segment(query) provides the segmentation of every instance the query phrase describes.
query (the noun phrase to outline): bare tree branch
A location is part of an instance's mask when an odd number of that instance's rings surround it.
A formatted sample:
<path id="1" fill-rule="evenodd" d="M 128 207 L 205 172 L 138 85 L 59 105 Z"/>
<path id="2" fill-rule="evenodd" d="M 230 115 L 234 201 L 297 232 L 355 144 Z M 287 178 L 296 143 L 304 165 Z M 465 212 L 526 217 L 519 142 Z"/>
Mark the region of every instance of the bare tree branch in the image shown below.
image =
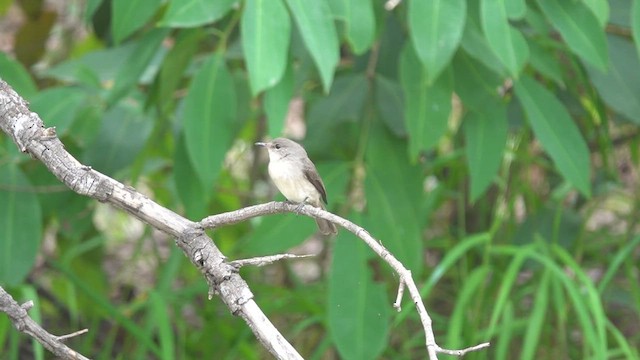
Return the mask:
<path id="1" fill-rule="evenodd" d="M 76 193 L 93 198 L 118 208 L 175 238 L 177 245 L 191 261 L 202 273 L 210 287 L 212 292 L 218 295 L 234 315 L 238 315 L 247 323 L 263 346 L 278 359 L 303 359 L 273 325 L 253 300 L 253 295 L 245 281 L 237 274 L 237 269 L 226 261 L 224 256 L 199 225 L 159 205 L 134 189 L 121 183 L 82 164 L 66 151 L 55 133 L 55 128 L 45 128 L 39 116 L 28 109 L 27 104 L 7 83 L 0 79 L 0 128 L 13 139 L 21 151 L 29 154 L 43 163 L 59 180 Z"/>
<path id="2" fill-rule="evenodd" d="M 48 350 L 57 356 L 63 359 L 74 360 L 84 360 L 88 358 L 68 347 L 62 342 L 68 338 L 79 335 L 88 331 L 86 329 L 66 335 L 60 336 L 56 336 L 51 334 L 44 329 L 32 319 L 28 315 L 27 310 L 33 306 L 31 302 L 26 303 L 22 306 L 17 303 L 1 286 L 0 289 L 0 311 L 6 313 L 14 326 L 17 330 L 26 334 L 34 338 Z"/>

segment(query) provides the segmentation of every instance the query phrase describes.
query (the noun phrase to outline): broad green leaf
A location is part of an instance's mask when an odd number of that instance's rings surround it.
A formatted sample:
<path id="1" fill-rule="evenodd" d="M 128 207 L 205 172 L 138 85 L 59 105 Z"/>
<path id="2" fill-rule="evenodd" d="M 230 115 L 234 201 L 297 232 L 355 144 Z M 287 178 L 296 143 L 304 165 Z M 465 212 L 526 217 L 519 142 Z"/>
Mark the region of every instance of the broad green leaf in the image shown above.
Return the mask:
<path id="1" fill-rule="evenodd" d="M 301 216 L 291 213 L 267 216 L 260 219 L 260 223 L 255 228 L 242 242 L 242 249 L 250 255 L 264 255 L 280 253 L 300 244 L 317 231 L 316 224 L 314 220 L 306 216 Z"/>
<path id="2" fill-rule="evenodd" d="M 350 74 L 337 77 L 328 95 L 314 103 L 307 115 L 307 132 L 314 136 L 308 136 L 305 140 L 305 145 L 307 150 L 312 152 L 318 149 L 324 149 L 327 145 L 327 141 L 330 141 L 336 137 L 335 131 L 338 126 L 342 125 L 346 122 L 354 122 L 360 119 L 363 115 L 363 110 L 369 86 L 368 81 L 363 74 Z"/>
<path id="3" fill-rule="evenodd" d="M 606 71 L 608 65 L 607 44 L 604 31 L 594 14 L 580 1 L 537 0 L 540 7 L 549 20 L 560 33 L 572 52 L 579 56 L 585 62 L 594 66 L 603 72 Z"/>
<path id="4" fill-rule="evenodd" d="M 481 112 L 468 112 L 463 121 L 463 127 L 465 142 L 465 152 L 471 180 L 470 183 L 470 202 L 475 202 L 487 189 L 494 179 L 497 174 L 501 164 L 507 139 L 507 125 L 506 110 L 502 107 L 490 107 Z"/>
<path id="5" fill-rule="evenodd" d="M 504 0 L 481 0 L 481 22 L 483 30 L 489 46 L 493 52 L 505 66 L 512 77 L 517 79 L 529 56 L 529 51 L 526 40 L 520 32 L 509 24 L 507 16 L 507 11 Z"/>
<path id="6" fill-rule="evenodd" d="M 216 54 L 210 56 L 195 73 L 184 102 L 183 124 L 186 144 L 191 163 L 194 168 L 204 187 L 207 199 L 211 188 L 222 168 L 224 158 L 231 144 L 235 134 L 236 108 L 236 94 L 233 80 L 225 65 L 223 54 Z"/>
<path id="7" fill-rule="evenodd" d="M 506 12 L 509 19 L 513 19 L 515 20 L 520 19 L 524 17 L 527 10 L 526 1 L 524 0 L 504 0 L 505 4 Z"/>
<path id="8" fill-rule="evenodd" d="M 524 109 L 528 120 L 537 138 L 553 160 L 558 171 L 564 178 L 586 196 L 590 196 L 590 165 L 589 152 L 585 141 L 576 125 L 563 105 L 555 96 L 536 81 L 528 77 L 522 77 L 515 85 L 516 95 Z"/>
<path id="9" fill-rule="evenodd" d="M 536 8 L 528 8 L 528 9 L 525 15 L 525 20 L 530 27 L 531 31 L 531 35 L 540 35 L 539 39 L 548 39 L 548 34 L 552 32 L 552 27 L 545 16 Z M 557 43 L 555 41 L 551 44 L 555 45 Z"/>
<path id="10" fill-rule="evenodd" d="M 4 52 L 0 52 L 0 78 L 5 81 L 21 96 L 26 99 L 31 99 L 37 92 L 37 87 L 31 76 L 22 64 L 11 58 Z"/>
<path id="11" fill-rule="evenodd" d="M 634 0 L 633 3 L 631 13 L 631 24 L 633 37 L 638 55 L 640 58 L 640 0 Z"/>
<path id="12" fill-rule="evenodd" d="M 87 84 L 97 88 L 102 86 L 101 83 L 110 82 L 114 80 L 118 72 L 122 71 L 126 64 L 133 58 L 133 54 L 137 51 L 138 42 L 130 42 L 120 46 L 88 53 L 78 59 L 69 60 L 48 69 L 43 73 L 47 76 L 66 82 Z"/>
<path id="13" fill-rule="evenodd" d="M 154 14 L 158 9 L 162 1 L 160 0 L 113 0 L 112 7 L 112 32 L 115 43 L 119 43 L 144 25 Z"/>
<path id="14" fill-rule="evenodd" d="M 87 0 L 85 5 L 86 7 L 84 12 L 83 10 L 83 19 L 86 24 L 91 23 L 93 16 L 100 6 L 102 2 L 102 0 Z"/>
<path id="15" fill-rule="evenodd" d="M 122 102 L 105 112 L 98 135 L 88 146 L 83 158 L 85 163 L 106 174 L 112 176 L 119 170 L 132 163 L 150 136 L 153 125 L 153 118 L 143 113 L 138 103 L 128 103 Z"/>
<path id="16" fill-rule="evenodd" d="M 399 83 L 388 79 L 381 75 L 376 75 L 375 82 L 375 104 L 378 109 L 380 116 L 385 123 L 389 130 L 399 137 L 405 137 L 407 134 L 404 118 L 404 102 L 402 89 Z"/>
<path id="17" fill-rule="evenodd" d="M 607 0 L 583 0 L 584 4 L 590 9 L 597 19 L 600 26 L 600 28 L 604 28 L 609 20 L 609 15 L 610 11 L 609 4 Z"/>
<path id="18" fill-rule="evenodd" d="M 362 54 L 370 47 L 373 42 L 375 34 L 375 19 L 372 2 L 371 0 L 328 0 L 335 18 L 342 21 L 345 26 L 345 36 L 354 53 L 358 55 Z"/>
<path id="19" fill-rule="evenodd" d="M 264 101 L 264 108 L 267 116 L 268 128 L 268 132 L 271 138 L 282 136 L 289 108 L 289 105 L 293 95 L 294 80 L 293 71 L 289 65 L 279 83 L 265 92 Z"/>
<path id="20" fill-rule="evenodd" d="M 173 165 L 174 167 L 172 173 L 177 194 L 183 204 L 186 216 L 190 219 L 201 219 L 207 215 L 206 211 L 208 199 L 203 196 L 206 192 L 194 168 L 191 164 L 184 139 L 184 136 L 180 136 L 177 142 Z"/>
<path id="21" fill-rule="evenodd" d="M 411 46 L 406 46 L 401 55 L 400 74 L 401 83 L 404 91 L 405 107 L 405 121 L 409 136 L 409 153 L 412 159 L 416 159 L 421 151 L 426 150 L 436 146 L 441 137 L 446 133 L 451 107 L 451 99 L 453 88 L 451 76 L 449 72 L 444 73 L 430 86 L 426 68 L 418 59 Z"/>
<path id="22" fill-rule="evenodd" d="M 551 50 L 543 48 L 543 47 L 534 41 L 529 43 L 530 49 L 530 62 L 533 68 L 559 85 L 564 87 L 563 75 L 563 71 L 558 60 Z"/>
<path id="23" fill-rule="evenodd" d="M 85 90 L 80 88 L 68 87 L 55 87 L 39 92 L 30 103 L 30 109 L 38 114 L 47 127 L 55 126 L 57 134 L 60 136 L 65 135 L 69 127 L 76 117 L 76 113 L 78 109 L 86 100 L 87 95 Z"/>
<path id="24" fill-rule="evenodd" d="M 253 95 L 257 95 L 262 90 L 273 87 L 280 81 L 286 69 L 291 30 L 290 18 L 286 8 L 281 0 L 246 0 L 241 22 L 242 35 L 241 40 Z"/>
<path id="25" fill-rule="evenodd" d="M 440 75 L 450 61 L 461 40 L 465 23 L 466 13 L 466 0 L 409 0 L 408 17 L 412 43 L 417 54 L 426 69 L 428 83 L 432 84 Z"/>
<path id="26" fill-rule="evenodd" d="M 111 105 L 123 98 L 141 79 L 144 73 L 154 58 L 159 52 L 166 53 L 166 49 L 161 46 L 161 43 L 168 31 L 165 29 L 157 29 L 148 33 L 136 43 L 135 49 L 126 60 L 126 65 L 119 69 L 115 77 L 114 85 L 107 97 L 107 103 Z"/>
<path id="27" fill-rule="evenodd" d="M 314 61 L 319 71 L 324 90 L 328 92 L 331 86 L 333 80 L 334 72 L 339 60 L 339 47 L 338 38 L 330 9 L 325 0 L 312 1 L 296 0 L 287 0 L 290 9 L 306 47 Z"/>
<path id="28" fill-rule="evenodd" d="M 594 68 L 587 66 L 587 70 L 590 78 L 601 96 L 607 104 L 617 112 L 623 115 L 628 119 L 636 124 L 640 124 L 640 74 L 638 71 L 640 64 L 636 50 L 633 43 L 621 37 L 612 35 L 608 37 L 610 47 L 609 50 L 611 61 L 608 72 L 605 74 Z"/>
<path id="29" fill-rule="evenodd" d="M 347 359 L 377 359 L 388 343 L 389 319 L 388 301 L 384 286 L 373 282 L 371 272 L 368 267 L 368 256 L 371 251 L 362 241 L 351 234 L 344 231 L 339 233 L 332 251 L 331 275 L 329 282 L 327 311 L 329 332 L 342 358 Z"/>
<path id="30" fill-rule="evenodd" d="M 0 283 L 4 286 L 15 286 L 23 282 L 34 264 L 42 236 L 42 217 L 40 204 L 35 193 L 30 190 L 30 182 L 17 166 L 12 162 L 4 162 L 0 167 L 0 184 L 4 185 L 0 191 Z"/>
<path id="31" fill-rule="evenodd" d="M 422 176 L 419 169 L 409 163 L 405 148 L 405 142 L 396 139 L 380 124 L 375 124 L 371 130 L 370 136 L 366 153 L 366 167 L 365 190 L 368 211 L 365 220 L 365 226 L 376 239 L 380 240 L 383 245 L 411 271 L 415 277 L 419 278 L 423 268 L 423 246 L 421 230 L 424 219 L 420 210 L 422 195 Z"/>
<path id="32" fill-rule="evenodd" d="M 483 65 L 497 74 L 504 75 L 507 73 L 506 69 L 498 58 L 491 49 L 479 26 L 473 17 L 468 17 L 466 23 L 461 44 L 462 48 L 472 57 L 482 63 Z"/>
<path id="33" fill-rule="evenodd" d="M 502 83 L 502 77 L 484 66 L 466 53 L 466 51 L 459 51 L 456 55 L 453 62 L 453 70 L 457 77 L 465 81 L 455 81 L 455 91 L 462 101 L 465 107 L 482 112 L 486 110 L 488 104 L 498 104 L 501 100 L 498 91 Z"/>
<path id="34" fill-rule="evenodd" d="M 155 81 L 155 94 L 148 101 L 157 104 L 163 114 L 170 112 L 175 107 L 176 99 L 175 92 L 181 84 L 185 76 L 185 72 L 193 59 L 194 54 L 198 51 L 198 46 L 205 33 L 199 29 L 188 29 L 179 32 L 175 40 L 175 44 L 167 54 L 162 64 Z"/>
<path id="35" fill-rule="evenodd" d="M 159 25 L 173 27 L 195 27 L 207 24 L 212 23 L 226 15 L 232 8 L 232 6 L 239 0 L 217 0 L 213 1 L 207 0 L 171 0 L 168 8 L 164 16 Z"/>

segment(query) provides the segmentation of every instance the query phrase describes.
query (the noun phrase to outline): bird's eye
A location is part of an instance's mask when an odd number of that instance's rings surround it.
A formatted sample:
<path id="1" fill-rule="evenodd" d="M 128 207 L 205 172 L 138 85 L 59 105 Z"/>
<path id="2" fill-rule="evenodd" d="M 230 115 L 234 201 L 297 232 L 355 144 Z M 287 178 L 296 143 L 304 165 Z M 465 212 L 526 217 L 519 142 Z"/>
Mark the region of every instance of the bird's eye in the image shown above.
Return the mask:
<path id="1" fill-rule="evenodd" d="M 278 149 L 282 148 L 281 147 L 280 144 L 275 144 L 275 148 Z"/>

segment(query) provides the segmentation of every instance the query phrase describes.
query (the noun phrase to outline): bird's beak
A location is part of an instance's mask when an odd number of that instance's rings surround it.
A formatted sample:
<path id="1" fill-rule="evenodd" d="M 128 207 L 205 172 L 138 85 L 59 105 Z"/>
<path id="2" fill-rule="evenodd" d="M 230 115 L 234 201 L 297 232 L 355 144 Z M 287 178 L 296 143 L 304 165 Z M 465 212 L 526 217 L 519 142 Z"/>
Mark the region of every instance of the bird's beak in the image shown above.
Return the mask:
<path id="1" fill-rule="evenodd" d="M 258 146 L 266 147 L 267 145 L 267 143 L 261 142 L 256 142 L 255 145 Z"/>

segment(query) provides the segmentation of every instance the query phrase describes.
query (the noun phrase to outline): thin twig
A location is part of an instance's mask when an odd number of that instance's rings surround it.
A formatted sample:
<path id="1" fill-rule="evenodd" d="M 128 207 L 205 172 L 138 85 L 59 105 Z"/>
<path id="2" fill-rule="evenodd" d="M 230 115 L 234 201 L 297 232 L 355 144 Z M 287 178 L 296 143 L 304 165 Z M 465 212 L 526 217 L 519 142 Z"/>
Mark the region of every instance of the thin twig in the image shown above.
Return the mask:
<path id="1" fill-rule="evenodd" d="M 459 350 L 451 350 L 440 348 L 436 350 L 440 353 L 457 356 L 462 356 L 470 352 L 476 351 L 490 346 L 490 345 L 489 341 L 485 343 L 479 344 L 474 346 Z"/>
<path id="2" fill-rule="evenodd" d="M 385 6 L 384 6 L 387 11 L 390 11 L 397 7 L 401 1 L 402 0 L 388 0 L 385 4 Z"/>
<path id="3" fill-rule="evenodd" d="M 74 337 L 87 333 L 89 330 L 85 328 L 86 329 L 79 330 L 75 332 L 57 337 L 57 338 L 59 341 L 63 341 L 68 339 Z"/>
<path id="4" fill-rule="evenodd" d="M 239 269 L 240 268 L 247 265 L 260 267 L 271 264 L 278 261 L 285 259 L 294 259 L 311 257 L 316 255 L 310 254 L 305 255 L 287 254 L 279 254 L 275 255 L 264 256 L 244 259 L 233 260 L 229 262 L 229 264 Z"/>
<path id="5" fill-rule="evenodd" d="M 405 283 L 402 281 L 400 281 L 399 284 L 396 300 L 393 305 L 393 306 L 399 313 L 401 310 L 401 303 L 404 292 L 405 287 Z"/>

